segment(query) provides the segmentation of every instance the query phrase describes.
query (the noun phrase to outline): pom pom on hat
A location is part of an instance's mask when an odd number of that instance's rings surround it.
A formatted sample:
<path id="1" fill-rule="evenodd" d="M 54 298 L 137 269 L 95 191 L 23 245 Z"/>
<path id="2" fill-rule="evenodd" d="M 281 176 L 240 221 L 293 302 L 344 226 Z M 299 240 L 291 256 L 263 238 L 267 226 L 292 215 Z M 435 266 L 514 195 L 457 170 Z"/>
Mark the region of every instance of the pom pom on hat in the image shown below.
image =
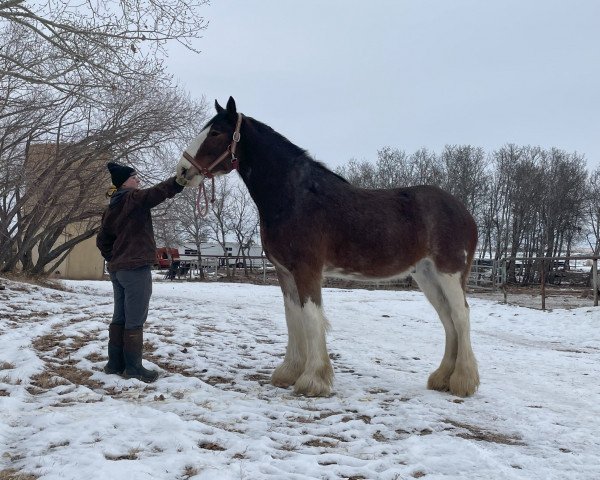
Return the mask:
<path id="1" fill-rule="evenodd" d="M 114 162 L 110 162 L 106 165 L 110 173 L 112 182 L 115 187 L 120 188 L 125 181 L 131 176 L 136 174 L 136 170 L 131 167 L 123 165 Z"/>

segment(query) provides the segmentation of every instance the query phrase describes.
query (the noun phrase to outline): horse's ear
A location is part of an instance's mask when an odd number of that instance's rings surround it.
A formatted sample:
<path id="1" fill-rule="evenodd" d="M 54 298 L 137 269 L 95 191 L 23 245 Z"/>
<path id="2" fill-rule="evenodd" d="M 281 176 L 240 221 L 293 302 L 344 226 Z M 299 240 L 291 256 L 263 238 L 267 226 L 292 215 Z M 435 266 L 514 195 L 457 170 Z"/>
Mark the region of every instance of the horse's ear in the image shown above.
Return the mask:
<path id="1" fill-rule="evenodd" d="M 226 106 L 227 112 L 230 116 L 237 118 L 237 113 L 235 101 L 232 96 L 230 96 Z"/>
<path id="2" fill-rule="evenodd" d="M 222 113 L 224 110 L 219 104 L 217 100 L 215 100 L 215 108 L 217 112 L 218 113 Z"/>

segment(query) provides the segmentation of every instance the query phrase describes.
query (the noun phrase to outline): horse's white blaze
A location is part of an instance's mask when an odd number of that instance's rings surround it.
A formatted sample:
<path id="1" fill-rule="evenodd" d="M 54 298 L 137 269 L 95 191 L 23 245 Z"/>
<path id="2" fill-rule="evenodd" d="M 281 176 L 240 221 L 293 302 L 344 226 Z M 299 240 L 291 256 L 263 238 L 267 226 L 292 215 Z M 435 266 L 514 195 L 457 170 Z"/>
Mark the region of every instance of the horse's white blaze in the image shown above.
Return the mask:
<path id="1" fill-rule="evenodd" d="M 202 182 L 204 178 L 192 164 L 182 155 L 177 166 L 177 172 L 180 173 L 185 170 L 188 181 L 188 186 L 199 186 Z M 210 129 L 208 126 L 188 145 L 184 151 L 188 153 L 190 156 L 194 157 L 200 148 L 207 136 Z"/>

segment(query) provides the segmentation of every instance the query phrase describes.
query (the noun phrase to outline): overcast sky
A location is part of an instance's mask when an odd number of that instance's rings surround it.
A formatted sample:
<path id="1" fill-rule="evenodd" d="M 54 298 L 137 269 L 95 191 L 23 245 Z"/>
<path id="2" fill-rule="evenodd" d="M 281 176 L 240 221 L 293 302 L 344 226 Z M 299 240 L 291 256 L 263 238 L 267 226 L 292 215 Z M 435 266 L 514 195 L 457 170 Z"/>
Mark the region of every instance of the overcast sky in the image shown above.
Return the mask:
<path id="1" fill-rule="evenodd" d="M 471 144 L 491 151 L 508 142 L 560 148 L 585 154 L 590 170 L 600 165 L 600 0 L 511 0 L 493 1 L 471 0 L 234 0 L 215 0 L 202 10 L 210 25 L 196 45 L 202 52 L 198 56 L 182 49 L 173 49 L 168 62 L 170 70 L 193 96 L 225 104 L 230 94 L 235 98 L 239 111 L 266 123 L 333 169 L 353 159 L 375 161 L 378 149 L 388 145 L 411 152 L 425 146 L 439 153 L 445 144 Z"/>

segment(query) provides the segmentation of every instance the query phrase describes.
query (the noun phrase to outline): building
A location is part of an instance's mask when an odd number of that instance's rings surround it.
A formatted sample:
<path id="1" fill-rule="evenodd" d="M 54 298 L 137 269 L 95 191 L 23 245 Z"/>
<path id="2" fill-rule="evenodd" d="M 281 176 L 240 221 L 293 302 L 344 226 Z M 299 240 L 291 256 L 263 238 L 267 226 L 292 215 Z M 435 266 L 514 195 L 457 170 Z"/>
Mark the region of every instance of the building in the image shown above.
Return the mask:
<path id="1" fill-rule="evenodd" d="M 104 194 L 104 186 L 110 185 L 110 179 L 105 167 L 107 160 L 107 155 L 98 156 L 87 154 L 85 159 L 74 160 L 65 155 L 64 162 L 70 162 L 66 171 L 72 175 L 65 184 L 66 186 L 61 193 L 65 197 L 64 208 L 69 210 L 75 208 L 69 196 L 73 190 L 68 187 L 81 182 L 89 182 L 93 188 L 89 188 L 86 194 L 84 205 L 87 210 L 93 209 L 101 212 L 107 204 L 107 200 Z M 58 266 L 47 272 L 55 278 L 72 279 L 85 279 L 98 280 L 103 278 L 104 272 L 104 260 L 96 246 L 95 235 L 77 244 Z M 61 159 L 57 159 L 57 145 L 49 143 L 30 144 L 25 164 L 26 188 L 32 192 L 29 203 L 25 205 L 25 210 L 34 208 L 43 205 L 44 190 L 53 187 L 47 184 L 46 179 L 40 173 L 46 165 L 55 162 L 60 166 Z M 96 217 L 92 216 L 81 222 L 73 222 L 65 226 L 64 230 L 53 246 L 54 248 L 90 229 L 92 224 L 100 222 L 100 213 Z M 39 251 L 35 247 L 31 254 L 34 264 L 39 257 Z M 81 170 L 82 166 L 88 174 L 81 179 Z M 97 172 L 103 172 L 104 178 L 98 176 Z M 46 268 L 52 268 L 50 263 Z"/>

